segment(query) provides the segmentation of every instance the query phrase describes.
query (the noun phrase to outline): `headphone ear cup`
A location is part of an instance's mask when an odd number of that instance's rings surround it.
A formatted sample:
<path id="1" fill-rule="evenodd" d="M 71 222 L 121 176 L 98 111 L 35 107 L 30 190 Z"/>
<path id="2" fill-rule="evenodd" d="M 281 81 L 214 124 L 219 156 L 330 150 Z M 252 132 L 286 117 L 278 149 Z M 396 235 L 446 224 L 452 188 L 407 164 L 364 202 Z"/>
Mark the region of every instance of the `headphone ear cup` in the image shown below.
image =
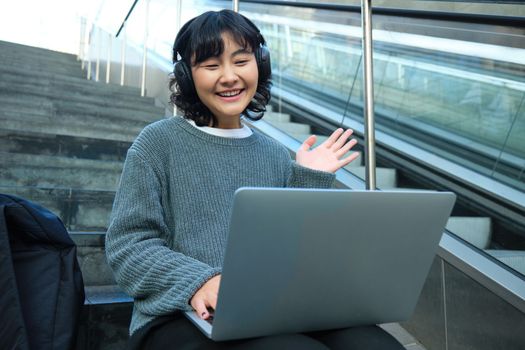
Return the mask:
<path id="1" fill-rule="evenodd" d="M 258 81 L 261 82 L 265 81 L 270 78 L 271 74 L 271 68 L 270 53 L 267 47 L 263 45 L 255 50 L 255 56 L 257 64 L 259 76 Z"/>
<path id="2" fill-rule="evenodd" d="M 175 65 L 174 69 L 174 73 L 177 83 L 182 94 L 188 97 L 195 97 L 196 93 L 191 72 L 191 70 L 188 66 L 184 61 L 178 61 Z"/>

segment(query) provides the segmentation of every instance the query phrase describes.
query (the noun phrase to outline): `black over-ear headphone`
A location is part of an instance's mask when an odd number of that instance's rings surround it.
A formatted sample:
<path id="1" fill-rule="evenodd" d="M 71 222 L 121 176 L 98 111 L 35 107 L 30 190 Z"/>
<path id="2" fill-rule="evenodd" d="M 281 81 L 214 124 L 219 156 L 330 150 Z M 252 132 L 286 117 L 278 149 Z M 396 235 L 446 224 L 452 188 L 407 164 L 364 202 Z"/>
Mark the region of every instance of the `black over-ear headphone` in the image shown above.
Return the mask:
<path id="1" fill-rule="evenodd" d="M 174 74 L 179 88 L 184 95 L 189 97 L 193 96 L 197 97 L 190 67 L 182 58 L 175 63 L 174 70 Z M 271 67 L 270 54 L 268 48 L 265 46 L 257 47 L 254 52 L 258 70 L 258 82 L 264 82 L 271 76 Z"/>

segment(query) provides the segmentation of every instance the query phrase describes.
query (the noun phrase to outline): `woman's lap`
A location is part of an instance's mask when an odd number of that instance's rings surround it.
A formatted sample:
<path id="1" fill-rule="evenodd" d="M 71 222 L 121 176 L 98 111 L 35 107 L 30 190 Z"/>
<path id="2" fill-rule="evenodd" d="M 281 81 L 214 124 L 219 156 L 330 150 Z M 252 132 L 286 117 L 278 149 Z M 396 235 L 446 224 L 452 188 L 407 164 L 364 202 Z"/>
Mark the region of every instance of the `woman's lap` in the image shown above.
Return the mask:
<path id="1" fill-rule="evenodd" d="M 341 349 L 350 350 L 355 349 L 378 350 L 401 350 L 405 348 L 392 337 L 378 326 L 359 327 L 337 330 L 314 332 L 299 334 L 288 334 L 230 341 L 218 342 L 209 339 L 203 334 L 188 320 L 180 314 L 169 318 L 165 317 L 159 320 L 154 321 L 139 331 L 140 335 L 135 334 L 131 339 L 132 349 L 143 349 L 147 350 L 164 349 L 198 350 L 205 349 L 213 350 L 240 349 L 262 350 L 269 349 L 291 349 L 312 350 Z"/>
<path id="2" fill-rule="evenodd" d="M 334 350 L 345 349 L 387 350 L 405 350 L 404 346 L 398 342 L 395 338 L 381 328 L 375 325 L 370 326 L 354 327 L 349 328 L 334 330 L 314 332 L 305 333 L 306 335 L 323 343 L 330 349 Z"/>

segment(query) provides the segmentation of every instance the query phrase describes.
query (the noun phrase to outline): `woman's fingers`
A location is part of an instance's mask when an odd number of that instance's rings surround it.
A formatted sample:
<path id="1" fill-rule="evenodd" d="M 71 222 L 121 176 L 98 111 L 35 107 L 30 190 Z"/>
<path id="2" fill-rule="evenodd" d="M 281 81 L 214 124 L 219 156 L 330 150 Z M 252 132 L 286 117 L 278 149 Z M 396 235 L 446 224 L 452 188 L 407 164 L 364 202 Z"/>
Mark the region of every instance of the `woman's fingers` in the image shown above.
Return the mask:
<path id="1" fill-rule="evenodd" d="M 316 139 L 315 135 L 311 135 L 302 143 L 298 150 L 298 152 L 301 151 L 309 151 L 311 147 L 315 144 L 315 139 Z"/>
<path id="2" fill-rule="evenodd" d="M 353 139 L 349 141 L 346 144 L 335 152 L 337 158 L 341 158 L 342 157 L 353 147 L 357 144 L 357 140 Z"/>
<path id="3" fill-rule="evenodd" d="M 330 136 L 323 144 L 328 148 L 332 147 L 332 146 L 339 138 L 343 133 L 344 132 L 342 128 L 339 128 L 335 130 Z"/>
<path id="4" fill-rule="evenodd" d="M 217 299 L 221 277 L 221 275 L 216 275 L 207 281 L 193 296 L 190 301 L 191 306 L 195 309 L 197 315 L 203 319 L 207 319 L 210 315 L 209 316 L 208 308 L 216 309 Z"/>
<path id="5" fill-rule="evenodd" d="M 347 157 L 340 160 L 340 168 L 344 167 L 349 164 L 357 158 L 359 157 L 359 152 L 355 152 L 353 153 Z"/>
<path id="6" fill-rule="evenodd" d="M 316 140 L 316 135 L 311 135 L 304 141 L 300 147 L 300 150 L 307 151 L 315 144 Z"/>
<path id="7" fill-rule="evenodd" d="M 332 148 L 336 151 L 345 145 L 346 142 L 351 135 L 352 135 L 353 131 L 352 129 L 348 129 L 338 137 L 337 141 L 333 144 Z"/>
<path id="8" fill-rule="evenodd" d="M 199 317 L 203 319 L 207 319 L 209 315 L 208 313 L 207 306 L 203 298 L 193 298 L 192 301 L 192 306 Z"/>

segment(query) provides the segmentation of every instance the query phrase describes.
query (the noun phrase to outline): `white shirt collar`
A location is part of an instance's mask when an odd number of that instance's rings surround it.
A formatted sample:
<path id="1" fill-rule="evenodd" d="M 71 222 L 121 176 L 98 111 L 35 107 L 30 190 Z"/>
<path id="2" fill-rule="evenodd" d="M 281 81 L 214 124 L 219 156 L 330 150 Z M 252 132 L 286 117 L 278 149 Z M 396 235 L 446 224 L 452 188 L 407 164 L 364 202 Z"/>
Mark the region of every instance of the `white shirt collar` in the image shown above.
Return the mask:
<path id="1" fill-rule="evenodd" d="M 253 131 L 241 122 L 242 127 L 237 129 L 223 129 L 204 126 L 197 126 L 193 120 L 187 119 L 185 120 L 196 128 L 206 133 L 221 137 L 232 138 L 244 138 L 248 137 L 252 135 Z"/>

